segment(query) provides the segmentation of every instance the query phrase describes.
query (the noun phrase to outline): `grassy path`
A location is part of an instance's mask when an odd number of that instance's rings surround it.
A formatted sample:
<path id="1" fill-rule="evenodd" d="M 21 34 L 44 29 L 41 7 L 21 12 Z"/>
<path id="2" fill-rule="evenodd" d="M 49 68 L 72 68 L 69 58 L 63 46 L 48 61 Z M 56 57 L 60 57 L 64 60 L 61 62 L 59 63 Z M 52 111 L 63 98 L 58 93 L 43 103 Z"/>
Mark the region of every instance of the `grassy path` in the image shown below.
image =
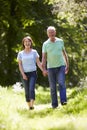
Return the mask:
<path id="1" fill-rule="evenodd" d="M 87 130 L 87 89 L 79 91 L 76 89 L 68 90 L 68 104 L 65 106 L 58 105 L 60 106 L 57 109 L 53 109 L 51 108 L 49 91 L 47 91 L 41 90 L 36 93 L 36 98 L 35 109 L 31 111 L 32 110 L 28 110 L 27 104 L 25 103 L 24 92 L 19 93 L 14 92 L 12 89 L 0 88 L 0 130 Z"/>

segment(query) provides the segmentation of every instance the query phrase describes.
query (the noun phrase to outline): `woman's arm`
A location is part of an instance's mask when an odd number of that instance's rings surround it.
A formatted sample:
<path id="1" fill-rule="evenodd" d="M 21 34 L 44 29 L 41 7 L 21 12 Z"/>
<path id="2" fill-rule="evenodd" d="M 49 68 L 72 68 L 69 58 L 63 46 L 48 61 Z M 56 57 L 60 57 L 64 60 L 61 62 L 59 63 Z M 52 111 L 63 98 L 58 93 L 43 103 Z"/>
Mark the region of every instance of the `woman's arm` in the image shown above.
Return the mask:
<path id="1" fill-rule="evenodd" d="M 42 64 L 41 63 L 38 57 L 36 58 L 36 62 L 38 66 L 41 70 L 43 72 Z"/>
<path id="2" fill-rule="evenodd" d="M 19 69 L 22 75 L 23 79 L 27 80 L 27 76 L 25 74 L 23 70 L 22 63 L 22 61 L 20 60 L 18 60 Z"/>

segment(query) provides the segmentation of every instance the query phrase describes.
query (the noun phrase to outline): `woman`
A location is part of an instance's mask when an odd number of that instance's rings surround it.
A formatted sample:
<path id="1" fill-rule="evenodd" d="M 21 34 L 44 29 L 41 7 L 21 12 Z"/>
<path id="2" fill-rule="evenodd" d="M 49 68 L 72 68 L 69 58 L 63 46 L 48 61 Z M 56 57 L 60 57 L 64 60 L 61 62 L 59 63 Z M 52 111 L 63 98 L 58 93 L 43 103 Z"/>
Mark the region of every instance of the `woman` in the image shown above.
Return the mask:
<path id="1" fill-rule="evenodd" d="M 19 66 L 19 69 L 22 75 L 24 81 L 25 87 L 25 95 L 26 101 L 30 110 L 34 109 L 35 91 L 35 85 L 37 77 L 36 69 L 37 70 L 36 64 L 37 64 L 39 68 L 43 71 L 41 63 L 39 59 L 39 57 L 38 52 L 34 49 L 32 47 L 32 41 L 31 37 L 27 36 L 28 37 L 24 37 L 22 41 L 23 46 L 23 50 L 19 52 L 17 57 Z"/>

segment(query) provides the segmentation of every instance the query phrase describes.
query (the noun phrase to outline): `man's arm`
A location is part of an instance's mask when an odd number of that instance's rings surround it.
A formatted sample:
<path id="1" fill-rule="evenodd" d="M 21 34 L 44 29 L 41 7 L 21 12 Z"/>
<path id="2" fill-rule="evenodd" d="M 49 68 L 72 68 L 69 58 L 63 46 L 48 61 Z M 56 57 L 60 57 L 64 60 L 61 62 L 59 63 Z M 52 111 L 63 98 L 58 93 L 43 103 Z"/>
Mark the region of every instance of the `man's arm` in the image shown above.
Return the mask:
<path id="1" fill-rule="evenodd" d="M 69 70 L 69 62 L 67 54 L 65 50 L 63 50 L 63 55 L 65 59 L 66 66 L 65 73 L 67 74 Z"/>
<path id="2" fill-rule="evenodd" d="M 46 58 L 46 53 L 42 53 L 42 66 L 45 71 L 46 69 L 46 62 L 47 56 Z"/>

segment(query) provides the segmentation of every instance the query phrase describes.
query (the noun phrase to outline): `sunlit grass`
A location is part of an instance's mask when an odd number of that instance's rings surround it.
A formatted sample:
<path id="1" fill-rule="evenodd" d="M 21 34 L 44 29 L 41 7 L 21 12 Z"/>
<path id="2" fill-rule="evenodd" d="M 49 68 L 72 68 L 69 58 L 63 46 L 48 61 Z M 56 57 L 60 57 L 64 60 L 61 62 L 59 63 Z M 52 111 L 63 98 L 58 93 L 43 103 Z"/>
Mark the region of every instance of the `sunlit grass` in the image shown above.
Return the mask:
<path id="1" fill-rule="evenodd" d="M 41 86 L 36 89 L 36 94 L 35 109 L 31 111 L 29 110 L 28 109 L 26 102 L 25 103 L 24 91 L 13 91 L 13 89 L 11 88 L 4 88 L 0 87 L 0 130 L 87 130 L 87 88 L 83 88 L 79 89 L 75 88 L 71 89 L 67 89 L 68 99 L 68 104 L 65 106 L 61 106 L 59 103 L 59 107 L 56 109 L 52 109 L 51 107 L 50 92 L 49 88 L 45 89 Z"/>

